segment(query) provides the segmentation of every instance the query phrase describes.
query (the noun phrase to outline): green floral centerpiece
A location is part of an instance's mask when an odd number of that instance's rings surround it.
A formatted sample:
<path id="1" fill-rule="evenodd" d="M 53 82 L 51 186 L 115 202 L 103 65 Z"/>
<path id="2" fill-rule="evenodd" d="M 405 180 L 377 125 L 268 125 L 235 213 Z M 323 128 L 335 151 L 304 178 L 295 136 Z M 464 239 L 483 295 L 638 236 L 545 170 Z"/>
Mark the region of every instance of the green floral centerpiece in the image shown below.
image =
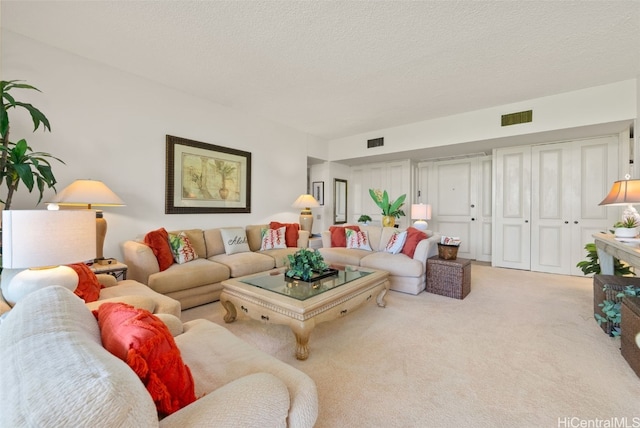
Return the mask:
<path id="1" fill-rule="evenodd" d="M 306 282 L 314 279 L 314 275 L 325 273 L 329 268 L 319 251 L 302 248 L 295 253 L 287 256 L 289 264 L 289 269 L 287 270 L 285 275 L 290 278 L 299 279 Z"/>
<path id="2" fill-rule="evenodd" d="M 395 222 L 395 218 L 399 218 L 406 215 L 401 208 L 406 198 L 406 194 L 402 195 L 394 201 L 390 202 L 389 196 L 386 190 L 381 192 L 379 189 L 369 189 L 370 196 L 376 204 L 382 211 L 382 222 L 383 226 L 394 226 Z"/>

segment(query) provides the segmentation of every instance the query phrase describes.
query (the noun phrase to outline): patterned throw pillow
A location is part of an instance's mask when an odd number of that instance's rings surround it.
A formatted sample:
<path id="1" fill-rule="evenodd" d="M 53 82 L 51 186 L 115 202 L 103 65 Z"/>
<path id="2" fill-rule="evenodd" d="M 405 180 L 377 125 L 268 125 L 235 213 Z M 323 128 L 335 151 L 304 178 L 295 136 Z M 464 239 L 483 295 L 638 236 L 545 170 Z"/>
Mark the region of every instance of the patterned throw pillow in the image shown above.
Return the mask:
<path id="1" fill-rule="evenodd" d="M 370 251 L 373 251 L 369 243 L 368 233 L 365 231 L 358 231 L 351 229 L 345 229 L 346 241 L 346 248 L 359 249 Z"/>
<path id="2" fill-rule="evenodd" d="M 240 227 L 235 228 L 230 228 L 220 229 L 225 249 L 225 253 L 228 255 L 244 252 L 250 252 L 248 241 L 245 230 Z"/>
<path id="3" fill-rule="evenodd" d="M 262 241 L 260 251 L 281 248 L 287 248 L 286 239 L 285 234 L 286 228 L 284 225 L 283 227 L 276 229 L 265 228 L 261 229 L 261 233 Z"/>
<path id="4" fill-rule="evenodd" d="M 405 243 L 407 236 L 407 231 L 399 232 L 396 231 L 391 237 L 388 242 L 386 246 L 384 251 L 393 254 L 398 254 L 402 249 Z"/>
<path id="5" fill-rule="evenodd" d="M 297 244 L 299 232 L 299 223 L 282 223 L 271 221 L 269 227 L 272 229 L 278 229 L 284 226 L 286 227 L 285 234 L 286 243 L 287 247 L 297 247 Z"/>
<path id="6" fill-rule="evenodd" d="M 190 261 L 194 260 L 198 258 L 198 256 L 195 250 L 184 231 L 178 235 L 172 234 L 168 234 L 168 238 L 171 249 L 175 262 L 179 264 L 183 264 Z"/>

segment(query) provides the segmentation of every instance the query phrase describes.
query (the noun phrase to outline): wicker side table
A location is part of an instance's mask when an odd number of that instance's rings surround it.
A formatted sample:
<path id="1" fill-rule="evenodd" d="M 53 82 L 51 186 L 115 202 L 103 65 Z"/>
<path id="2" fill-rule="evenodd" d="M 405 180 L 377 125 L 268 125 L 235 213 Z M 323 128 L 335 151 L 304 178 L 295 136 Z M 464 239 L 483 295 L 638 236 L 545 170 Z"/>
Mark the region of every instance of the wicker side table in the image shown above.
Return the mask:
<path id="1" fill-rule="evenodd" d="M 459 258 L 452 260 L 446 260 L 436 256 L 427 259 L 427 276 L 426 291 L 432 293 L 459 299 L 463 299 L 470 293 L 471 271 L 471 260 Z"/>
<path id="2" fill-rule="evenodd" d="M 635 373 L 640 377 L 640 298 L 625 296 L 622 301 L 621 310 L 621 353 Z"/>

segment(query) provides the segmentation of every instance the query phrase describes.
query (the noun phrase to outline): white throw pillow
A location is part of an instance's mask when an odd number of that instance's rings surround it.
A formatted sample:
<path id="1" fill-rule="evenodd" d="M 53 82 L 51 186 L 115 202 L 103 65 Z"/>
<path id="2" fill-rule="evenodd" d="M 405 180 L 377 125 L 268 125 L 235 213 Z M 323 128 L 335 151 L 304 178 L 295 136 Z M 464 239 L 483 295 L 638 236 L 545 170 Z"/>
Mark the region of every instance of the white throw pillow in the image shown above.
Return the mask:
<path id="1" fill-rule="evenodd" d="M 249 248 L 245 230 L 240 227 L 235 228 L 229 228 L 221 229 L 221 234 L 225 249 L 225 253 L 228 255 L 244 252 L 250 252 L 250 248 Z"/>
<path id="2" fill-rule="evenodd" d="M 406 241 L 407 237 L 407 231 L 397 232 L 392 235 L 387 244 L 384 251 L 393 254 L 398 254 L 402 249 Z"/>
<path id="3" fill-rule="evenodd" d="M 261 229 L 262 241 L 260 251 L 264 250 L 282 248 L 287 248 L 286 243 L 285 236 L 286 226 L 276 229 L 265 228 Z"/>
<path id="4" fill-rule="evenodd" d="M 360 249 L 369 251 L 373 251 L 369 243 L 368 232 L 364 231 L 356 231 L 352 229 L 345 229 L 346 241 L 346 248 Z"/>

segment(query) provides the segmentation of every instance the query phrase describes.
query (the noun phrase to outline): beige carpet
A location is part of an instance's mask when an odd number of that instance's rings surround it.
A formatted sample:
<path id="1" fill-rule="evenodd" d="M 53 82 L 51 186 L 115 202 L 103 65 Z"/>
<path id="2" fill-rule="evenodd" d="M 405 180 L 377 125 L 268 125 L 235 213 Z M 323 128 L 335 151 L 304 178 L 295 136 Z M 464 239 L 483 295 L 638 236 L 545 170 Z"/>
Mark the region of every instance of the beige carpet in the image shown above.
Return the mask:
<path id="1" fill-rule="evenodd" d="M 268 325 L 242 317 L 230 325 L 223 322 L 224 310 L 219 302 L 183 311 L 183 320 L 206 318 L 222 325 L 246 341 L 305 372 L 315 380 L 318 388 L 320 409 L 317 427 L 567 427 L 598 420 L 624 421 L 631 426 L 640 426 L 640 380 L 619 353 L 620 340 L 610 338 L 599 328 L 592 315 L 592 282 L 590 278 L 570 277 L 496 268 L 473 264 L 471 292 L 463 301 L 427 293 L 413 296 L 391 291 L 388 296 L 386 309 L 369 304 L 341 319 L 317 325 L 311 335 L 309 360 L 299 361 L 293 356 L 294 338 L 288 327 Z"/>

